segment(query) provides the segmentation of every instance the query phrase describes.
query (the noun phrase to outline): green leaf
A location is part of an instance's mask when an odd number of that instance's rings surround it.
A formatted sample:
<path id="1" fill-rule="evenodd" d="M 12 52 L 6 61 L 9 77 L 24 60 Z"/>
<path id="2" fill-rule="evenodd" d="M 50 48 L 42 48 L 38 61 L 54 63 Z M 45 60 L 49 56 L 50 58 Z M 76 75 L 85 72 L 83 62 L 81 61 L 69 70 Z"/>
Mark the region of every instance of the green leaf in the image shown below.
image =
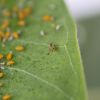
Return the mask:
<path id="1" fill-rule="evenodd" d="M 33 5 L 33 11 L 32 15 L 28 18 L 27 19 L 28 24 L 27 26 L 22 28 L 23 32 L 22 36 L 19 40 L 10 41 L 6 43 L 6 48 L 4 51 L 2 48 L 2 44 L 0 41 L 0 52 L 4 54 L 6 54 L 11 50 L 13 50 L 14 54 L 14 59 L 16 63 L 14 66 L 10 67 L 5 66 L 4 73 L 5 71 L 5 77 L 1 79 L 0 78 L 0 82 L 3 82 L 5 85 L 1 88 L 0 93 L 0 99 L 1 99 L 3 95 L 7 93 L 12 95 L 12 99 L 11 100 L 60 100 L 86 100 L 86 89 L 84 79 L 83 70 L 77 39 L 76 32 L 76 28 L 74 23 L 65 5 L 63 0 L 26 0 L 28 1 L 22 0 L 8 0 L 6 6 L 10 9 L 15 4 L 19 4 L 19 2 L 26 5 L 29 3 Z M 54 21 L 48 22 L 42 21 L 42 17 L 46 15 L 50 15 L 55 17 Z M 25 51 L 20 53 L 14 50 L 15 46 L 21 44 L 25 46 Z M 51 43 L 57 45 L 57 50 L 51 51 L 49 51 L 49 44 Z M 17 20 L 12 18 L 12 30 L 17 30 L 20 28 L 15 25 L 16 21 Z M 46 34 L 43 36 L 40 34 L 43 30 Z M 60 29 L 56 30 L 57 25 L 61 25 Z M 2 5 L 0 6 L 2 6 L 6 5 L 1 3 Z M 4 19 L 5 18 L 1 18 L 0 20 Z"/>

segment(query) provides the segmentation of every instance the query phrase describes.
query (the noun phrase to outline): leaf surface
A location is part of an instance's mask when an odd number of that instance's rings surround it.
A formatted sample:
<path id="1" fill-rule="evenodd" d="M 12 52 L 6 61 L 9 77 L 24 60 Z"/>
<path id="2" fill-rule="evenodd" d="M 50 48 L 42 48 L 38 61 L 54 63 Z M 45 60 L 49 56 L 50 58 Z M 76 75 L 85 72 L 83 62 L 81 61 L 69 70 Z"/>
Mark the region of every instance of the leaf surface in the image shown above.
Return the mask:
<path id="1" fill-rule="evenodd" d="M 22 28 L 23 32 L 21 39 L 16 40 L 8 42 L 7 43 L 6 51 L 2 49 L 2 44 L 0 41 L 0 52 L 4 53 L 5 54 L 11 50 L 12 48 L 14 52 L 14 59 L 16 62 L 15 66 L 5 68 L 4 71 L 6 74 L 4 78 L 0 79 L 3 83 L 4 81 L 5 85 L 0 91 L 0 98 L 2 98 L 2 95 L 6 93 L 10 93 L 12 96 L 12 100 L 65 100 L 86 100 L 86 90 L 84 82 L 83 70 L 77 40 L 76 32 L 76 28 L 74 23 L 63 1 L 64 0 L 12 0 L 8 0 L 6 6 L 10 9 L 13 5 L 18 4 L 21 2 L 23 4 L 31 3 L 33 6 L 33 11 L 32 15 L 28 18 L 27 19 L 28 24 L 27 26 Z M 14 51 L 15 46 L 21 44 L 25 45 L 25 51 L 23 52 L 17 53 L 19 52 Z M 48 22 L 42 21 L 42 17 L 46 15 L 54 16 L 54 21 Z M 57 47 L 58 49 L 54 51 L 49 51 L 49 45 L 50 43 L 54 43 Z M 18 27 L 13 24 L 12 25 L 13 30 L 17 30 L 19 27 Z M 56 30 L 56 25 L 60 25 L 62 27 L 58 30 Z M 40 32 L 43 31 L 47 34 L 43 36 L 41 36 Z M 13 23 L 17 21 L 12 19 Z M 1 20 L 3 19 L 2 17 Z"/>

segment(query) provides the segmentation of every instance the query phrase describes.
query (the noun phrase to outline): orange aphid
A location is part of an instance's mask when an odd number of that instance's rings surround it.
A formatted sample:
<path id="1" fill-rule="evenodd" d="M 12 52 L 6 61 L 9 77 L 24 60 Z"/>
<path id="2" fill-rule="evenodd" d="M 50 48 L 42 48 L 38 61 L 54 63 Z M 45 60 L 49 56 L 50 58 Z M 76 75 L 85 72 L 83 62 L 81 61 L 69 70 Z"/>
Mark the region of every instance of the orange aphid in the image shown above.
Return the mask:
<path id="1" fill-rule="evenodd" d="M 51 16 L 46 15 L 48 16 L 43 16 L 43 20 L 46 21 L 52 21 L 53 19 L 53 17 Z"/>
<path id="2" fill-rule="evenodd" d="M 20 20 L 18 23 L 19 26 L 25 26 L 26 24 L 24 20 Z"/>
<path id="3" fill-rule="evenodd" d="M 11 99 L 11 95 L 7 94 L 3 96 L 2 99 L 3 100 L 10 100 Z"/>
<path id="4" fill-rule="evenodd" d="M 0 32 L 0 40 L 2 40 L 4 35 L 4 34 L 1 30 Z"/>
<path id="5" fill-rule="evenodd" d="M 10 36 L 11 35 L 10 32 L 6 32 L 5 34 L 5 38 L 8 39 Z"/>
<path id="6" fill-rule="evenodd" d="M 4 77 L 4 73 L 2 72 L 0 72 L 0 78 Z"/>
<path id="7" fill-rule="evenodd" d="M 20 52 L 24 50 L 25 49 L 23 45 L 20 45 L 16 47 L 15 50 Z"/>
<path id="8" fill-rule="evenodd" d="M 6 58 L 7 60 L 11 60 L 13 57 L 13 56 L 12 52 L 11 52 L 7 54 Z"/>
<path id="9" fill-rule="evenodd" d="M 13 36 L 16 40 L 17 38 L 18 40 L 19 36 L 18 32 L 13 32 Z"/>
<path id="10" fill-rule="evenodd" d="M 0 54 L 0 60 L 4 57 L 3 54 Z"/>
<path id="11" fill-rule="evenodd" d="M 9 20 L 4 20 L 2 26 L 2 28 L 7 28 L 9 25 Z"/>
<path id="12" fill-rule="evenodd" d="M 32 8 L 30 7 L 26 7 L 25 9 L 24 7 L 24 12 L 25 16 L 27 16 L 32 12 Z"/>
<path id="13" fill-rule="evenodd" d="M 15 61 L 11 60 L 7 62 L 7 65 L 10 66 L 15 64 Z"/>
<path id="14" fill-rule="evenodd" d="M 25 14 L 23 10 L 22 10 L 18 12 L 18 16 L 20 20 L 23 20 L 25 18 Z"/>

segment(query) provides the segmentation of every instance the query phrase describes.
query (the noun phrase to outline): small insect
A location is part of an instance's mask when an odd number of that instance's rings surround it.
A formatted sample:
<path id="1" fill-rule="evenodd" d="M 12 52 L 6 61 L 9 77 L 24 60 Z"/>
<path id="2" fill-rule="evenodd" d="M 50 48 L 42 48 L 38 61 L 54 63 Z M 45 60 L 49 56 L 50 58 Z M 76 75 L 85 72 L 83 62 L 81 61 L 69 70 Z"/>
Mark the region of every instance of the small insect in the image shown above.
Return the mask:
<path id="1" fill-rule="evenodd" d="M 11 95 L 7 94 L 3 96 L 2 99 L 3 100 L 10 100 L 11 99 Z"/>
<path id="2" fill-rule="evenodd" d="M 15 64 L 15 61 L 11 60 L 7 62 L 7 66 L 10 66 Z"/>
<path id="3" fill-rule="evenodd" d="M 2 40 L 4 35 L 4 34 L 1 30 L 0 32 L 0 40 Z"/>
<path id="4" fill-rule="evenodd" d="M 0 63 L 0 70 L 3 70 L 4 68 L 5 62 L 1 62 L 3 63 Z"/>
<path id="5" fill-rule="evenodd" d="M 7 61 L 8 60 L 11 60 L 13 58 L 13 54 L 11 50 L 6 56 Z"/>
<path id="6" fill-rule="evenodd" d="M 26 24 L 24 20 L 20 20 L 18 23 L 19 26 L 25 26 Z"/>
<path id="7" fill-rule="evenodd" d="M 19 45 L 17 46 L 16 46 L 15 50 L 20 52 L 23 51 L 25 50 L 23 49 L 25 49 L 23 45 Z"/>
<path id="8" fill-rule="evenodd" d="M 18 16 L 20 20 L 21 20 L 25 19 L 25 15 L 24 10 L 20 10 L 18 13 Z"/>
<path id="9" fill-rule="evenodd" d="M 58 50 L 58 49 L 57 45 L 56 45 L 52 43 L 50 43 L 49 46 L 49 51 L 52 52 Z"/>
<path id="10" fill-rule="evenodd" d="M 9 25 L 9 19 L 8 21 L 7 19 L 3 21 L 2 28 L 4 29 L 8 27 Z"/>
<path id="11" fill-rule="evenodd" d="M 18 33 L 19 32 L 13 32 L 13 36 L 16 40 L 17 39 L 20 37 Z"/>
<path id="12" fill-rule="evenodd" d="M 11 41 L 15 38 L 13 36 L 12 33 L 8 40 Z"/>
<path id="13" fill-rule="evenodd" d="M 4 77 L 4 73 L 0 71 L 0 78 L 3 78 Z"/>
<path id="14" fill-rule="evenodd" d="M 4 39 L 5 37 L 7 40 L 10 36 L 11 35 L 10 32 L 6 32 L 5 35 Z"/>
<path id="15" fill-rule="evenodd" d="M 52 21 L 54 19 L 53 16 L 51 16 L 45 15 L 47 16 L 43 16 L 43 20 L 46 21 Z"/>
<path id="16" fill-rule="evenodd" d="M 32 7 L 26 7 L 25 9 L 24 7 L 24 12 L 25 16 L 28 16 L 32 11 Z"/>
<path id="17" fill-rule="evenodd" d="M 59 31 L 61 27 L 61 25 L 57 25 L 56 27 L 56 31 Z"/>
<path id="18" fill-rule="evenodd" d="M 40 35 L 43 36 L 45 35 L 45 32 L 44 31 L 40 31 Z"/>
<path id="19" fill-rule="evenodd" d="M 0 60 L 3 59 L 4 55 L 3 57 L 3 54 L 0 53 Z"/>

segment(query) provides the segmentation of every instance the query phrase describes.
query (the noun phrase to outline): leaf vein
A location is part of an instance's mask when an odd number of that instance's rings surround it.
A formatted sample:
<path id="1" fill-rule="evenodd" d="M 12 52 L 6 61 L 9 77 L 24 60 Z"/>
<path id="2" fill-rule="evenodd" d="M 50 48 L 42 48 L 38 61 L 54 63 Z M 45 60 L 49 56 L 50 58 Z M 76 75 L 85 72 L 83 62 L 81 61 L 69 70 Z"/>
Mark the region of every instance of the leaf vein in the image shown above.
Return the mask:
<path id="1" fill-rule="evenodd" d="M 68 94 L 64 92 L 61 88 L 56 85 L 51 83 L 46 80 L 45 80 L 34 74 L 28 72 L 24 70 L 16 68 L 8 68 L 9 70 L 13 70 L 21 72 L 26 74 L 36 79 L 41 81 L 42 82 L 55 89 L 60 92 L 68 99 L 69 98 L 70 100 L 74 100 L 73 99 L 71 96 L 67 95 Z"/>

